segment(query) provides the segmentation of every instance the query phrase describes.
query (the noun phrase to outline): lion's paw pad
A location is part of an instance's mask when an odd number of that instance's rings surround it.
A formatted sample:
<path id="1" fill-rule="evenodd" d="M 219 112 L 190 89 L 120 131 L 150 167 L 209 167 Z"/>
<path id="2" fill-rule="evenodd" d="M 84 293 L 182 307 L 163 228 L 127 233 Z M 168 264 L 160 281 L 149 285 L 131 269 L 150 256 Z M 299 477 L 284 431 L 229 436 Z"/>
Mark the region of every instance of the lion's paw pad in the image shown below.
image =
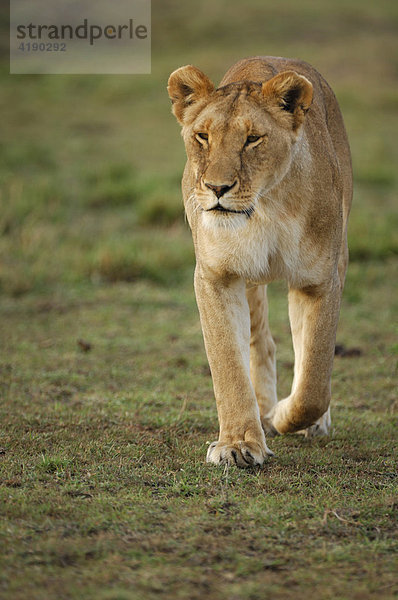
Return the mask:
<path id="1" fill-rule="evenodd" d="M 274 455 L 266 446 L 264 450 L 257 443 L 241 441 L 231 444 L 226 444 L 216 441 L 209 445 L 207 453 L 206 462 L 212 463 L 218 465 L 226 465 L 230 466 L 234 465 L 245 468 L 249 467 L 262 465 L 267 455 Z"/>

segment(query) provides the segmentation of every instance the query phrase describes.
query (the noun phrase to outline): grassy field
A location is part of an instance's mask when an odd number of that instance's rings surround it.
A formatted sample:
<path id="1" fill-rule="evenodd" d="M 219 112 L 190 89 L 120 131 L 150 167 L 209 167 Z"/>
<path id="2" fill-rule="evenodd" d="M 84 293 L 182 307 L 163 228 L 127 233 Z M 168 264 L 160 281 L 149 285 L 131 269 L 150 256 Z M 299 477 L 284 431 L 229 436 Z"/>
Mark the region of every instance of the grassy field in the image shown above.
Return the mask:
<path id="1" fill-rule="evenodd" d="M 393 599 L 397 593 L 397 510 L 396 427 L 397 390 L 398 160 L 398 58 L 395 50 L 398 6 L 391 2 L 282 0 L 276 4 L 258 0 L 200 1 L 153 0 L 153 70 L 151 76 L 9 76 L 7 60 L 1 62 L 0 217 L 0 295 L 1 327 L 0 384 L 0 598 L 6 600 L 147 600 L 158 598 L 256 600 L 305 598 L 314 591 L 319 599 Z M 217 416 L 192 287 L 194 258 L 190 234 L 184 221 L 179 186 L 185 154 L 165 89 L 169 73 L 182 64 L 194 63 L 217 81 L 234 61 L 257 53 L 299 57 L 313 63 L 331 83 L 340 101 L 352 146 L 356 192 L 350 226 L 351 257 L 337 340 L 346 350 L 336 357 L 333 378 L 332 437 L 311 441 L 291 435 L 268 441 L 275 455 L 263 468 L 245 471 L 208 467 L 204 462 L 206 443 L 217 436 Z M 282 398 L 290 389 L 293 361 L 284 284 L 270 286 L 271 325 L 278 348 L 278 392 Z"/>

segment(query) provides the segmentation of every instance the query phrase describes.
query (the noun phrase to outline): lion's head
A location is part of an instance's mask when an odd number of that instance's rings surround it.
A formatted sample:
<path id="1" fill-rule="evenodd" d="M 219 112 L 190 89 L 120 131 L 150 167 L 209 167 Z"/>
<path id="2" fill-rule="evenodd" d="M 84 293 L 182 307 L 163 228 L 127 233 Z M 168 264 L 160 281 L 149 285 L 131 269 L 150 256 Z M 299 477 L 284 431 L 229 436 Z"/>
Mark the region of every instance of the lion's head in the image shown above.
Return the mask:
<path id="1" fill-rule="evenodd" d="M 303 76 L 291 71 L 282 72 L 266 82 L 243 81 L 226 85 L 216 89 L 208 77 L 194 66 L 184 66 L 173 72 L 169 78 L 168 91 L 173 104 L 174 115 L 181 124 L 188 158 L 195 177 L 194 196 L 200 208 L 216 219 L 232 218 L 238 214 L 250 217 L 255 210 L 258 199 L 283 178 L 290 166 L 293 151 L 308 109 L 311 105 L 313 91 L 312 84 Z"/>

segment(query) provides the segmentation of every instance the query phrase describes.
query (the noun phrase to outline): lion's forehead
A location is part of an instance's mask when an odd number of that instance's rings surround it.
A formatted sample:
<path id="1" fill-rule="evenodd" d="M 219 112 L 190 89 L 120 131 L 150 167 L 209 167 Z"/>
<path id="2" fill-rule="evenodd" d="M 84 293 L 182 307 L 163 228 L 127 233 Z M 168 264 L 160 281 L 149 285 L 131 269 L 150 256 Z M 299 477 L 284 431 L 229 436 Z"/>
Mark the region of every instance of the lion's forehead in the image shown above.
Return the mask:
<path id="1" fill-rule="evenodd" d="M 246 99 L 242 98 L 236 103 L 231 98 L 225 97 L 221 97 L 213 100 L 198 114 L 193 124 L 194 129 L 202 129 L 208 131 L 224 133 L 229 132 L 241 132 L 243 134 L 250 130 L 266 130 L 270 125 L 270 120 L 265 110 Z"/>

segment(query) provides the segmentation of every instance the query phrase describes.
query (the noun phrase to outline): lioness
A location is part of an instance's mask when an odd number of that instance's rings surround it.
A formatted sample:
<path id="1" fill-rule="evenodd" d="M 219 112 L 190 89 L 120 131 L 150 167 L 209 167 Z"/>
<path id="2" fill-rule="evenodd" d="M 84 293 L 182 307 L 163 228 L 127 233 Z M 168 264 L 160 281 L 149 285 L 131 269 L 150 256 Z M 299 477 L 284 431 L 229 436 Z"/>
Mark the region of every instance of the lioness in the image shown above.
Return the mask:
<path id="1" fill-rule="evenodd" d="M 264 433 L 273 435 L 306 430 L 307 435 L 329 432 L 330 425 L 331 375 L 340 302 L 348 260 L 347 239 L 347 222 L 352 196 L 352 167 L 347 136 L 337 101 L 330 87 L 315 69 L 301 61 L 271 57 L 256 57 L 241 60 L 227 72 L 217 89 L 205 74 L 190 64 L 171 73 L 167 86 L 174 114 L 181 125 L 188 158 L 183 176 L 182 185 L 186 214 L 192 231 L 196 255 L 195 288 L 207 355 L 211 370 L 220 426 L 219 439 L 208 446 L 207 461 L 216 464 L 261 465 L 269 451 Z M 295 357 L 294 377 L 291 395 L 277 402 L 275 346 L 268 326 L 266 284 L 282 277 L 289 285 L 289 312 Z"/>

